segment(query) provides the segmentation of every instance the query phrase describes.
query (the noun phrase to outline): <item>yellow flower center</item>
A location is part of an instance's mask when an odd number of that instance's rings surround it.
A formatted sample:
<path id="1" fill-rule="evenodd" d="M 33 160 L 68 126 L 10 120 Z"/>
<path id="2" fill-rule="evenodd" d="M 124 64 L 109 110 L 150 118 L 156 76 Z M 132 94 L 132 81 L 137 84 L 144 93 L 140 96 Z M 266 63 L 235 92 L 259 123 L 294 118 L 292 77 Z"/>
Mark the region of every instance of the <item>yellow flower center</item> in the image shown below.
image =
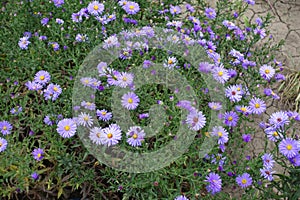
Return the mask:
<path id="1" fill-rule="evenodd" d="M 246 184 L 247 182 L 247 180 L 246 179 L 242 179 L 241 183 L 242 181 L 242 184 Z"/>
<path id="2" fill-rule="evenodd" d="M 178 12 L 177 11 L 177 9 L 173 9 L 174 13 Z"/>
<path id="3" fill-rule="evenodd" d="M 37 156 L 39 158 L 42 156 L 39 152 Z"/>
<path id="4" fill-rule="evenodd" d="M 214 104 L 213 109 L 217 109 L 217 106 L 215 105 Z"/>
<path id="5" fill-rule="evenodd" d="M 44 80 L 45 78 L 43 75 L 39 77 L 41 79 L 39 80 Z"/>
<path id="6" fill-rule="evenodd" d="M 133 103 L 133 99 L 131 98 L 129 98 L 128 101 L 128 103 Z"/>
<path id="7" fill-rule="evenodd" d="M 124 81 L 127 81 L 127 78 L 125 77 L 124 76 L 122 80 Z"/>
<path id="8" fill-rule="evenodd" d="M 114 17 L 111 15 L 107 18 L 111 18 L 110 19 Z"/>
<path id="9" fill-rule="evenodd" d="M 244 107 L 243 107 L 240 109 L 244 112 L 246 112 L 247 109 Z"/>
<path id="10" fill-rule="evenodd" d="M 3 145 L 0 141 L 0 147 Z"/>
<path id="11" fill-rule="evenodd" d="M 137 139 L 138 137 L 139 136 L 135 133 L 135 135 L 134 133 L 132 137 L 134 138 L 132 139 Z"/>
<path id="12" fill-rule="evenodd" d="M 86 106 L 91 106 L 91 103 L 89 102 L 85 103 L 88 105 Z"/>
<path id="13" fill-rule="evenodd" d="M 255 106 L 255 108 L 260 108 L 260 104 L 256 103 Z"/>
<path id="14" fill-rule="evenodd" d="M 106 112 L 104 111 L 100 113 L 105 116 L 106 114 Z"/>
<path id="15" fill-rule="evenodd" d="M 174 61 L 170 60 L 169 59 L 168 64 L 173 64 L 173 62 Z"/>
<path id="16" fill-rule="evenodd" d="M 292 148 L 292 144 L 291 146 L 290 144 L 286 146 L 287 150 L 291 150 Z"/>
<path id="17" fill-rule="evenodd" d="M 217 75 L 222 76 L 223 74 L 223 72 L 221 71 L 217 73 L 219 74 Z"/>
<path id="18" fill-rule="evenodd" d="M 275 130 L 275 132 L 273 132 L 273 136 L 278 136 L 278 134 Z"/>
<path id="19" fill-rule="evenodd" d="M 212 12 L 209 12 L 209 15 L 212 15 Z"/>
<path id="20" fill-rule="evenodd" d="M 269 74 L 270 72 L 269 68 L 268 70 L 267 68 L 265 71 L 266 74 Z"/>
<path id="21" fill-rule="evenodd" d="M 134 6 L 132 5 L 128 7 L 130 8 L 128 9 L 133 10 L 134 8 Z"/>
<path id="22" fill-rule="evenodd" d="M 211 53 L 214 51 L 211 49 L 207 50 Z"/>
<path id="23" fill-rule="evenodd" d="M 242 89 L 239 87 L 238 86 L 237 91 L 240 91 Z"/>
<path id="24" fill-rule="evenodd" d="M 108 133 L 107 136 L 109 139 L 113 137 L 112 133 Z"/>
<path id="25" fill-rule="evenodd" d="M 86 116 L 82 119 L 84 119 L 84 121 L 88 121 L 90 119 Z"/>
<path id="26" fill-rule="evenodd" d="M 223 133 L 222 132 L 218 132 L 218 136 L 221 137 L 223 136 Z"/>
<path id="27" fill-rule="evenodd" d="M 64 127 L 64 129 L 65 131 L 69 131 L 70 129 L 70 125 L 69 127 L 68 125 Z"/>
<path id="28" fill-rule="evenodd" d="M 97 6 L 96 4 L 93 8 L 95 9 L 93 10 L 98 10 L 99 8 L 98 4 Z"/>
<path id="29" fill-rule="evenodd" d="M 231 116 L 227 119 L 230 121 L 234 120 L 233 119 L 233 117 Z"/>
<path id="30" fill-rule="evenodd" d="M 84 81 L 87 85 L 89 82 L 89 80 L 87 79 Z"/>
<path id="31" fill-rule="evenodd" d="M 7 127 L 5 126 L 3 126 L 3 130 L 7 130 Z"/>
<path id="32" fill-rule="evenodd" d="M 58 88 L 54 86 L 53 89 L 55 91 L 59 90 L 58 89 Z"/>

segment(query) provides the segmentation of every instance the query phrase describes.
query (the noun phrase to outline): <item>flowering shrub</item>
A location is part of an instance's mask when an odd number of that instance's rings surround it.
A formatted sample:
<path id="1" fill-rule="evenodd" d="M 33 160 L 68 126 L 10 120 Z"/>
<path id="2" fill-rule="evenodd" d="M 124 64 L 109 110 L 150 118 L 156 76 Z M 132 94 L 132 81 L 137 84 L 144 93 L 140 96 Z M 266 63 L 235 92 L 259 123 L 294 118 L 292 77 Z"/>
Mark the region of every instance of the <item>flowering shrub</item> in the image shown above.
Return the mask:
<path id="1" fill-rule="evenodd" d="M 240 20 L 248 6 L 255 4 L 254 0 L 237 1 L 219 0 L 215 9 L 202 0 L 197 2 L 125 0 L 107 2 L 93 1 L 89 2 L 56 0 L 45 2 L 33 1 L 7 2 L 3 4 L 3 31 L 0 38 L 3 45 L 1 82 L 0 157 L 1 184 L 0 195 L 4 198 L 49 199 L 53 198 L 134 199 L 229 199 L 233 194 L 250 199 L 287 197 L 293 199 L 299 198 L 298 180 L 300 161 L 298 136 L 292 131 L 293 124 L 300 119 L 298 112 L 277 110 L 267 114 L 270 102 L 281 99 L 272 85 L 285 80 L 282 64 L 274 58 L 274 53 L 283 43 L 272 45 L 272 38 L 267 29 L 272 16 L 258 18 L 254 24 L 246 18 Z M 249 155 L 250 145 L 259 127 L 265 134 L 265 149 L 258 155 Z M 268 119 L 259 123 L 256 117 L 268 114 Z M 276 165 L 281 167 L 275 172 Z"/>

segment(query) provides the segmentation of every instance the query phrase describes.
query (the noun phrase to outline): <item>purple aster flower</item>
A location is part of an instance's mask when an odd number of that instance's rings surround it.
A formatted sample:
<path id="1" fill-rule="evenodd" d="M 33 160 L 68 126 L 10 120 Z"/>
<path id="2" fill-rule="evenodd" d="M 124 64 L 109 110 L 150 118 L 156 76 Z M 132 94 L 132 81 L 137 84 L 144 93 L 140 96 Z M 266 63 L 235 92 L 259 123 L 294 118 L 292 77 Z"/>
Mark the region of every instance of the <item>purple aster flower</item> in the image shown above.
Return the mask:
<path id="1" fill-rule="evenodd" d="M 263 177 L 269 181 L 272 181 L 273 179 L 273 178 L 272 174 L 276 172 L 274 171 L 273 171 L 269 168 L 262 168 L 264 169 L 260 169 L 261 175 Z"/>
<path id="2" fill-rule="evenodd" d="M 227 20 L 225 20 L 221 23 L 230 30 L 233 30 L 237 28 L 237 26 L 233 23 Z"/>
<path id="3" fill-rule="evenodd" d="M 51 85 L 50 83 L 44 91 L 44 96 L 46 101 L 47 100 L 52 99 L 50 100 L 54 101 L 58 98 L 62 91 L 61 87 L 57 84 L 55 84 L 51 83 Z"/>
<path id="4" fill-rule="evenodd" d="M 190 12 L 192 13 L 196 11 L 195 10 L 194 7 L 189 4 L 186 4 L 186 9 Z"/>
<path id="5" fill-rule="evenodd" d="M 227 143 L 229 139 L 228 136 L 228 132 L 221 126 L 215 126 L 214 128 L 213 126 L 212 134 L 213 136 L 217 136 L 218 138 L 218 144 L 223 144 Z"/>
<path id="6" fill-rule="evenodd" d="M 98 127 L 94 127 L 90 130 L 90 134 L 89 137 L 93 143 L 98 144 L 96 145 L 104 144 L 104 137 L 106 137 L 106 135 L 103 130 L 103 129 Z"/>
<path id="7" fill-rule="evenodd" d="M 53 2 L 56 7 L 60 7 L 64 4 L 64 0 L 53 0 Z"/>
<path id="8" fill-rule="evenodd" d="M 71 17 L 73 22 L 74 22 L 78 23 L 82 21 L 82 17 L 80 13 L 73 13 Z"/>
<path id="9" fill-rule="evenodd" d="M 266 105 L 264 101 L 258 98 L 252 98 L 249 103 L 249 105 L 253 114 L 259 114 L 257 115 L 264 113 L 266 110 Z"/>
<path id="10" fill-rule="evenodd" d="M 43 156 L 44 152 L 43 149 L 39 148 L 35 149 L 34 149 L 32 153 L 33 156 L 35 160 L 40 161 L 45 157 Z"/>
<path id="11" fill-rule="evenodd" d="M 255 4 L 255 0 L 243 0 L 250 5 L 254 5 Z"/>
<path id="12" fill-rule="evenodd" d="M 109 121 L 112 117 L 112 113 L 107 111 L 107 110 L 104 109 L 100 110 L 97 109 L 96 113 L 98 118 L 100 119 L 98 120 Z"/>
<path id="13" fill-rule="evenodd" d="M 216 17 L 216 13 L 214 9 L 212 8 L 206 8 L 205 11 L 206 17 L 210 19 L 215 19 Z"/>
<path id="14" fill-rule="evenodd" d="M 194 111 L 189 113 L 187 117 L 186 121 L 189 126 L 190 129 L 196 131 L 197 131 L 204 127 L 206 123 L 206 118 L 203 114 L 202 111 L 198 111 L 196 110 Z"/>
<path id="15" fill-rule="evenodd" d="M 27 32 L 27 31 L 23 33 L 23 36 L 29 38 L 33 37 L 32 36 L 32 33 L 31 32 Z"/>
<path id="16" fill-rule="evenodd" d="M 138 11 L 139 13 L 140 8 L 138 3 L 130 1 L 128 1 L 124 7 L 123 5 L 123 8 L 126 12 L 128 14 L 133 15 L 137 13 Z"/>
<path id="17" fill-rule="evenodd" d="M 285 80 L 285 76 L 282 74 L 278 73 L 275 75 L 275 79 L 278 81 L 281 80 Z"/>
<path id="18" fill-rule="evenodd" d="M 28 45 L 32 42 L 28 41 L 29 38 L 27 37 L 23 37 L 21 38 L 20 39 L 18 43 L 18 44 L 21 49 L 28 49 Z"/>
<path id="19" fill-rule="evenodd" d="M 64 119 L 58 122 L 57 127 L 57 129 L 56 129 L 59 134 L 64 138 L 69 138 L 75 135 L 77 128 L 77 126 L 73 119 L 67 118 Z"/>
<path id="20" fill-rule="evenodd" d="M 50 74 L 46 71 L 42 70 L 40 71 L 35 74 L 34 81 L 39 84 L 44 85 L 46 85 L 50 80 L 51 78 Z"/>
<path id="21" fill-rule="evenodd" d="M 286 112 L 288 116 L 292 119 L 297 120 L 295 121 L 300 121 L 300 114 L 298 112 L 294 111 L 290 111 Z"/>
<path id="22" fill-rule="evenodd" d="M 254 34 L 259 35 L 261 39 L 265 38 L 266 36 L 266 31 L 265 30 L 258 27 L 254 29 Z"/>
<path id="23" fill-rule="evenodd" d="M 247 143 L 251 141 L 251 134 L 243 134 L 242 137 L 243 141 Z"/>
<path id="24" fill-rule="evenodd" d="M 247 116 L 252 113 L 251 110 L 252 109 L 248 106 L 238 105 L 236 107 L 235 105 L 235 110 L 240 113 L 241 113 L 246 116 Z"/>
<path id="25" fill-rule="evenodd" d="M 48 45 L 52 47 L 54 51 L 58 51 L 60 47 L 58 43 L 56 42 L 49 42 Z"/>
<path id="26" fill-rule="evenodd" d="M 228 69 L 228 73 L 230 77 L 231 78 L 235 78 L 233 77 L 237 76 L 237 74 L 236 70 L 232 69 Z"/>
<path id="27" fill-rule="evenodd" d="M 223 120 L 224 125 L 225 123 L 228 127 L 229 126 L 233 127 L 237 125 L 239 118 L 239 117 L 236 112 L 232 111 L 228 112 L 224 112 L 226 113 L 223 115 L 224 122 Z"/>
<path id="28" fill-rule="evenodd" d="M 291 138 L 288 138 L 284 139 L 280 142 L 278 148 L 279 146 L 279 151 L 285 156 L 288 158 L 292 158 L 296 156 L 298 154 L 299 148 L 299 142 Z"/>
<path id="29" fill-rule="evenodd" d="M 173 15 L 180 14 L 181 12 L 181 8 L 178 6 L 172 6 L 171 4 L 170 9 L 170 13 Z"/>
<path id="30" fill-rule="evenodd" d="M 297 154 L 295 157 L 291 158 L 289 158 L 289 160 L 295 167 L 299 167 L 300 165 L 300 154 Z"/>
<path id="31" fill-rule="evenodd" d="M 269 80 L 275 75 L 275 70 L 272 66 L 266 65 L 264 65 L 260 67 L 260 74 L 264 79 Z"/>
<path id="32" fill-rule="evenodd" d="M 75 38 L 76 41 L 79 42 L 86 42 L 88 40 L 88 36 L 85 34 L 77 34 Z"/>
<path id="33" fill-rule="evenodd" d="M 174 200 L 190 200 L 188 198 L 183 195 L 179 195 L 181 196 L 177 196 Z"/>
<path id="34" fill-rule="evenodd" d="M 96 107 L 95 103 L 88 102 L 84 101 L 82 101 L 81 104 L 82 108 L 83 106 L 84 108 L 92 111 L 96 109 Z"/>
<path id="35" fill-rule="evenodd" d="M 41 41 L 44 41 L 48 39 L 47 36 L 43 36 L 43 35 L 39 37 L 40 42 Z"/>
<path id="36" fill-rule="evenodd" d="M 235 102 L 239 102 L 242 98 L 242 94 L 241 90 L 238 90 L 238 87 L 234 85 L 230 86 L 228 86 L 225 91 L 225 96 L 229 98 L 230 101 Z"/>
<path id="37" fill-rule="evenodd" d="M 36 172 L 34 172 L 31 174 L 31 178 L 36 181 L 37 180 L 39 179 L 39 174 Z"/>
<path id="38" fill-rule="evenodd" d="M 273 125 L 276 128 L 285 127 L 283 126 L 289 124 L 290 120 L 289 122 L 289 117 L 286 112 L 280 111 L 278 112 L 276 112 L 271 115 L 269 120 L 269 124 Z"/>
<path id="39" fill-rule="evenodd" d="M 266 134 L 268 139 L 274 142 L 276 142 L 282 138 L 283 138 L 283 135 L 277 131 L 274 127 L 267 127 L 269 128 L 265 128 L 265 130 L 264 130 Z"/>
<path id="40" fill-rule="evenodd" d="M 263 22 L 262 24 L 262 20 L 259 16 L 258 18 L 256 18 L 255 22 L 256 22 L 258 26 L 262 26 Z"/>
<path id="41" fill-rule="evenodd" d="M 177 101 L 179 102 L 175 105 L 177 106 L 184 109 L 189 110 L 187 111 L 191 112 L 195 110 L 192 106 L 191 102 L 187 100 L 180 100 L 182 101 Z"/>
<path id="42" fill-rule="evenodd" d="M 11 131 L 13 127 L 12 126 L 8 121 L 1 121 L 0 124 L 0 130 L 3 135 L 6 135 L 11 134 Z"/>
<path id="43" fill-rule="evenodd" d="M 123 107 L 129 110 L 133 110 L 136 109 L 139 104 L 140 100 L 138 96 L 134 93 L 132 92 L 128 92 L 130 93 L 125 94 L 122 96 L 122 100 L 121 102 Z"/>
<path id="44" fill-rule="evenodd" d="M 275 161 L 273 158 L 273 155 L 268 153 L 266 153 L 261 157 L 263 162 L 263 166 L 266 168 L 273 168 Z"/>
<path id="45" fill-rule="evenodd" d="M 8 144 L 6 139 L 0 137 L 0 152 L 2 152 L 6 149 Z"/>
<path id="46" fill-rule="evenodd" d="M 49 18 L 44 18 L 41 20 L 41 24 L 44 26 L 46 26 L 48 24 L 49 20 Z"/>
<path id="47" fill-rule="evenodd" d="M 92 1 L 94 2 L 90 2 L 87 7 L 88 12 L 91 14 L 96 16 L 97 15 L 101 15 L 104 10 L 104 4 L 100 3 L 97 1 Z"/>
<path id="48" fill-rule="evenodd" d="M 207 73 L 211 72 L 214 66 L 214 65 L 207 62 L 203 62 L 199 63 L 199 68 L 198 69 L 200 72 Z"/>
<path id="49" fill-rule="evenodd" d="M 46 116 L 45 116 L 44 120 L 43 120 L 46 125 L 52 126 L 53 124 L 53 122 L 48 115 Z"/>
<path id="50" fill-rule="evenodd" d="M 89 114 L 81 112 L 82 113 L 78 116 L 77 120 L 79 121 L 77 121 L 79 125 L 86 127 L 91 127 L 93 124 L 93 119 Z"/>
<path id="51" fill-rule="evenodd" d="M 210 183 L 206 186 L 207 191 L 214 195 L 215 194 L 221 191 L 222 186 L 222 182 L 221 177 L 217 174 L 212 172 L 207 175 L 209 176 L 206 176 L 206 178 L 205 182 L 206 182 Z"/>
<path id="52" fill-rule="evenodd" d="M 215 79 L 222 84 L 223 84 L 227 81 L 228 81 L 230 77 L 229 76 L 227 69 L 224 68 L 222 64 L 221 66 L 217 67 L 215 67 L 212 71 L 212 72 L 214 79 Z"/>
<path id="53" fill-rule="evenodd" d="M 154 64 L 149 60 L 144 60 L 143 64 L 143 68 L 146 68 L 144 69 L 148 68 Z"/>
<path id="54" fill-rule="evenodd" d="M 243 188 L 245 188 L 251 185 L 252 184 L 252 180 L 251 176 L 247 173 L 243 173 L 243 174 L 238 176 L 236 179 L 237 184 Z"/>
<path id="55" fill-rule="evenodd" d="M 143 139 L 144 141 L 145 134 L 144 130 L 140 129 L 142 128 L 138 126 L 133 126 L 135 127 L 130 127 L 130 128 L 126 134 L 128 138 L 127 141 L 128 144 L 134 147 L 141 146 L 142 144 Z"/>
<path id="56" fill-rule="evenodd" d="M 104 135 L 103 137 L 101 136 L 103 140 L 104 144 L 106 144 L 108 147 L 111 146 L 118 144 L 122 137 L 121 132 L 121 131 L 120 127 L 116 124 L 112 124 L 108 127 L 103 129 Z"/>
<path id="57" fill-rule="evenodd" d="M 149 117 L 149 113 L 141 113 L 143 114 L 139 114 L 139 119 L 144 119 Z"/>
<path id="58" fill-rule="evenodd" d="M 209 102 L 208 105 L 212 110 L 221 110 L 222 108 L 222 104 L 219 102 Z"/>
<path id="59" fill-rule="evenodd" d="M 125 87 L 129 86 L 133 84 L 134 75 L 132 73 L 122 72 L 117 76 L 117 86 L 121 87 L 122 88 L 127 88 Z"/>

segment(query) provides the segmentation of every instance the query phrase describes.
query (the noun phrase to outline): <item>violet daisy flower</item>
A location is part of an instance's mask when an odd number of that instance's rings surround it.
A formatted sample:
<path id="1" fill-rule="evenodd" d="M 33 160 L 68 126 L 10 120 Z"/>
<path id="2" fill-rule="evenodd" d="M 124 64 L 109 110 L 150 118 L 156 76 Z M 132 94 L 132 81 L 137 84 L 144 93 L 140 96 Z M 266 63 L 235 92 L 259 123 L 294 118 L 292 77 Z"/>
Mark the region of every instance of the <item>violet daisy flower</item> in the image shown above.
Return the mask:
<path id="1" fill-rule="evenodd" d="M 268 127 L 267 129 L 266 127 L 264 131 L 267 136 L 267 138 L 271 141 L 276 142 L 282 138 L 283 138 L 283 135 L 276 130 L 276 128 L 272 127 Z"/>
<path id="2" fill-rule="evenodd" d="M 23 37 L 21 38 L 20 39 L 18 43 L 19 47 L 22 49 L 27 49 L 29 44 L 32 42 L 28 41 L 29 38 L 27 37 Z"/>
<path id="3" fill-rule="evenodd" d="M 144 119 L 149 117 L 149 113 L 141 113 L 143 114 L 139 114 L 139 119 Z"/>
<path id="4" fill-rule="evenodd" d="M 216 17 L 216 13 L 214 9 L 212 8 L 206 8 L 205 11 L 206 17 L 210 19 L 215 19 Z"/>
<path id="5" fill-rule="evenodd" d="M 166 67 L 170 69 L 173 69 L 177 64 L 177 59 L 174 57 L 170 57 L 165 61 L 164 66 L 165 67 Z"/>
<path id="6" fill-rule="evenodd" d="M 255 0 L 243 0 L 250 5 L 254 5 L 255 4 Z"/>
<path id="7" fill-rule="evenodd" d="M 121 72 L 118 77 L 117 80 L 118 78 L 117 82 L 117 86 L 124 88 L 133 84 L 134 75 L 132 73 L 122 72 Z"/>
<path id="8" fill-rule="evenodd" d="M 139 13 L 140 8 L 138 3 L 130 1 L 128 1 L 124 7 L 123 5 L 123 8 L 126 12 L 128 14 L 133 15 L 137 13 L 138 11 Z"/>
<path id="9" fill-rule="evenodd" d="M 82 16 L 79 12 L 77 13 L 73 13 L 71 17 L 73 22 L 74 22 L 78 23 L 82 21 Z"/>
<path id="10" fill-rule="evenodd" d="M 77 128 L 77 126 L 73 119 L 67 118 L 66 119 L 60 120 L 57 125 L 57 129 L 56 129 L 59 134 L 64 138 L 69 138 L 75 135 Z"/>
<path id="11" fill-rule="evenodd" d="M 183 195 L 179 195 L 181 196 L 177 196 L 174 200 L 190 200 Z"/>
<path id="12" fill-rule="evenodd" d="M 7 148 L 7 144 L 8 144 L 6 139 L 0 137 L 0 152 L 2 152 Z"/>
<path id="13" fill-rule="evenodd" d="M 83 126 L 85 127 L 89 127 L 93 125 L 93 119 L 89 114 L 85 113 L 80 112 L 82 113 L 78 116 L 78 124 Z"/>
<path id="14" fill-rule="evenodd" d="M 57 84 L 55 84 L 51 83 L 51 85 L 50 83 L 44 91 L 44 96 L 46 101 L 47 100 L 52 99 L 50 100 L 54 101 L 58 98 L 62 91 L 61 87 Z"/>
<path id="15" fill-rule="evenodd" d="M 247 143 L 251 141 L 251 134 L 243 134 L 242 137 L 243 141 Z"/>
<path id="16" fill-rule="evenodd" d="M 50 81 L 51 77 L 49 73 L 49 72 L 42 70 L 40 71 L 39 71 L 35 74 L 34 81 L 39 84 L 44 85 L 48 83 Z"/>
<path id="17" fill-rule="evenodd" d="M 178 6 L 172 6 L 171 4 L 170 9 L 170 13 L 173 15 L 182 13 L 181 12 L 181 8 Z"/>
<path id="18" fill-rule="evenodd" d="M 112 118 L 112 113 L 107 111 L 107 110 L 104 109 L 100 110 L 97 109 L 96 114 L 99 118 L 99 120 L 108 121 Z"/>
<path id="19" fill-rule="evenodd" d="M 276 112 L 272 114 L 269 120 L 269 124 L 273 125 L 276 128 L 285 127 L 283 126 L 289 124 L 289 118 L 286 112 L 280 111 L 278 112 Z"/>
<path id="20" fill-rule="evenodd" d="M 258 27 L 254 29 L 254 34 L 259 35 L 261 39 L 265 38 L 266 37 L 266 33 L 265 29 L 260 29 L 262 28 Z"/>
<path id="21" fill-rule="evenodd" d="M 206 176 L 206 178 L 205 182 L 206 182 L 210 183 L 206 186 L 207 191 L 214 195 L 215 194 L 221 191 L 222 186 L 222 182 L 221 177 L 217 174 L 212 172 L 207 175 L 209 176 Z"/>
<path id="22" fill-rule="evenodd" d="M 3 135 L 6 135 L 11 134 L 11 131 L 13 127 L 12 126 L 8 121 L 1 121 L 0 124 L 0 130 Z"/>
<path id="23" fill-rule="evenodd" d="M 33 81 L 29 81 L 25 83 L 25 85 L 28 89 L 29 90 L 33 90 L 38 91 L 36 90 L 40 90 L 44 87 L 42 85 L 37 83 Z"/>
<path id="24" fill-rule="evenodd" d="M 232 86 L 228 86 L 225 91 L 225 96 L 228 97 L 230 101 L 235 102 L 239 102 L 242 98 L 242 94 L 241 90 L 239 90 L 237 86 L 233 85 Z"/>
<path id="25" fill-rule="evenodd" d="M 191 112 L 190 112 L 187 117 L 186 121 L 189 126 L 190 129 L 196 131 L 197 131 L 204 127 L 206 123 L 206 118 L 203 114 L 202 111 L 196 111 L 198 110 Z"/>
<path id="26" fill-rule="evenodd" d="M 299 146 L 298 141 L 295 140 L 291 138 L 288 138 L 284 139 L 280 142 L 278 148 L 279 146 L 279 151 L 285 156 L 288 158 L 292 158 L 296 156 L 297 155 L 299 150 Z"/>
<path id="27" fill-rule="evenodd" d="M 260 74 L 264 79 L 269 80 L 275 75 L 275 70 L 272 66 L 266 65 L 264 65 L 260 67 Z"/>
<path id="28" fill-rule="evenodd" d="M 235 110 L 240 113 L 241 113 L 246 116 L 252 113 L 251 110 L 252 109 L 248 106 L 239 105 L 235 106 Z"/>
<path id="29" fill-rule="evenodd" d="M 138 126 L 132 126 L 134 127 L 130 127 L 130 128 L 126 134 L 128 138 L 127 141 L 128 144 L 134 147 L 141 146 L 142 144 L 143 139 L 144 141 L 145 134 L 144 130 L 140 129 L 142 128 Z"/>
<path id="30" fill-rule="evenodd" d="M 207 73 L 211 72 L 214 66 L 214 65 L 207 62 L 203 62 L 199 63 L 198 71 L 199 69 L 200 72 Z"/>
<path id="31" fill-rule="evenodd" d="M 236 112 L 232 111 L 228 112 L 225 112 L 225 114 L 223 116 L 224 121 L 222 122 L 225 124 L 228 126 L 229 126 L 233 127 L 237 125 L 239 118 L 238 114 Z"/>
<path id="32" fill-rule="evenodd" d="M 222 104 L 219 102 L 209 102 L 208 105 L 212 110 L 221 110 L 222 108 Z"/>
<path id="33" fill-rule="evenodd" d="M 103 129 L 104 135 L 105 136 L 101 137 L 103 139 L 103 143 L 107 145 L 108 147 L 111 146 L 118 144 L 122 137 L 121 132 L 121 131 L 120 127 L 116 124 L 112 124 L 108 127 Z"/>
<path id="34" fill-rule="evenodd" d="M 56 42 L 49 42 L 48 45 L 52 47 L 54 51 L 58 51 L 60 47 L 60 45 Z"/>
<path id="35" fill-rule="evenodd" d="M 88 12 L 93 15 L 101 15 L 104 10 L 104 4 L 100 3 L 97 1 L 92 1 L 94 2 L 90 2 L 87 7 Z"/>
<path id="36" fill-rule="evenodd" d="M 243 174 L 238 176 L 236 179 L 237 184 L 243 188 L 249 187 L 252 183 L 252 177 L 247 173 L 243 173 Z"/>
<path id="37" fill-rule="evenodd" d="M 137 108 L 139 104 L 140 100 L 138 96 L 134 93 L 132 92 L 128 92 L 128 93 L 123 95 L 122 98 L 121 102 L 123 107 L 129 110 L 133 110 Z"/>
<path id="38" fill-rule="evenodd" d="M 195 109 L 193 107 L 191 102 L 187 100 L 181 100 L 175 105 L 178 107 L 188 110 L 190 112 L 194 111 Z"/>
<path id="39" fill-rule="evenodd" d="M 274 171 L 273 171 L 269 168 L 262 168 L 264 169 L 260 169 L 261 175 L 263 177 L 269 181 L 272 181 L 273 179 L 273 178 L 272 174 L 276 172 Z"/>
<path id="40" fill-rule="evenodd" d="M 96 109 L 96 107 L 95 103 L 88 102 L 84 101 L 82 101 L 81 104 L 82 108 L 83 106 L 84 108 L 92 111 Z"/>
<path id="41" fill-rule="evenodd" d="M 49 18 L 44 18 L 41 20 L 41 24 L 44 26 L 46 26 L 48 24 L 49 20 Z"/>
<path id="42" fill-rule="evenodd" d="M 218 144 L 223 144 L 227 143 L 229 139 L 228 136 L 228 132 L 221 126 L 215 126 L 214 128 L 213 126 L 212 134 L 213 136 L 217 136 L 218 138 Z"/>
<path id="43" fill-rule="evenodd" d="M 39 161 L 43 159 L 45 157 L 43 156 L 44 152 L 43 149 L 39 148 L 35 149 L 34 149 L 32 153 L 33 156 L 35 160 Z"/>
<path id="44" fill-rule="evenodd" d="M 249 103 L 249 105 L 253 114 L 257 114 L 259 115 L 265 112 L 266 110 L 266 105 L 264 101 L 260 99 L 255 97 L 256 98 L 252 98 Z"/>
<path id="45" fill-rule="evenodd" d="M 266 168 L 273 168 L 275 161 L 273 158 L 273 155 L 269 153 L 266 153 L 262 156 L 261 157 L 263 161 L 263 166 Z"/>
<path id="46" fill-rule="evenodd" d="M 76 41 L 79 42 L 86 42 L 88 40 L 88 36 L 85 34 L 77 34 L 75 38 Z"/>
<path id="47" fill-rule="evenodd" d="M 224 68 L 222 64 L 221 66 L 215 67 L 212 71 L 212 72 L 214 79 L 215 79 L 222 84 L 223 84 L 230 78 L 228 73 L 227 69 Z"/>
<path id="48" fill-rule="evenodd" d="M 43 121 L 46 125 L 51 126 L 53 125 L 53 121 L 49 118 L 51 117 L 47 115 L 47 117 L 46 115 Z"/>
<path id="49" fill-rule="evenodd" d="M 52 0 L 54 4 L 56 7 L 60 7 L 64 4 L 64 0 Z"/>
<path id="50" fill-rule="evenodd" d="M 289 160 L 295 167 L 299 167 L 300 165 L 300 154 L 297 154 L 295 157 L 291 158 L 289 158 Z"/>
<path id="51" fill-rule="evenodd" d="M 189 4 L 186 4 L 186 9 L 190 12 L 192 13 L 196 11 L 195 10 L 193 6 Z"/>
<path id="52" fill-rule="evenodd" d="M 97 127 L 93 127 L 90 131 L 90 133 L 89 137 L 93 143 L 98 144 L 96 145 L 104 144 L 104 139 L 102 139 L 106 136 L 102 128 Z"/>
<path id="53" fill-rule="evenodd" d="M 39 179 L 39 176 L 37 172 L 33 172 L 31 175 L 31 178 L 36 181 L 37 180 Z"/>

